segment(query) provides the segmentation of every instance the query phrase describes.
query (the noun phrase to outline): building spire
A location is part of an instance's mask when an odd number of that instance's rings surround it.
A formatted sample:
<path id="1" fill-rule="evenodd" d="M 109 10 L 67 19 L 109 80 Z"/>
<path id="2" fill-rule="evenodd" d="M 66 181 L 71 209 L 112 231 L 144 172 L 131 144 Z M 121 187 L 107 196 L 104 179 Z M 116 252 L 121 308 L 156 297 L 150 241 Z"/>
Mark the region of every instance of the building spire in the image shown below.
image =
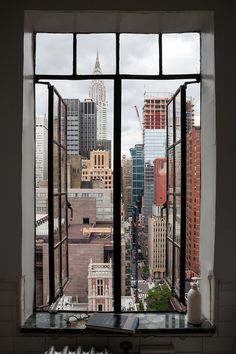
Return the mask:
<path id="1" fill-rule="evenodd" d="M 93 74 L 101 75 L 102 73 L 99 60 L 99 53 L 97 48 L 97 52 L 95 66 Z"/>

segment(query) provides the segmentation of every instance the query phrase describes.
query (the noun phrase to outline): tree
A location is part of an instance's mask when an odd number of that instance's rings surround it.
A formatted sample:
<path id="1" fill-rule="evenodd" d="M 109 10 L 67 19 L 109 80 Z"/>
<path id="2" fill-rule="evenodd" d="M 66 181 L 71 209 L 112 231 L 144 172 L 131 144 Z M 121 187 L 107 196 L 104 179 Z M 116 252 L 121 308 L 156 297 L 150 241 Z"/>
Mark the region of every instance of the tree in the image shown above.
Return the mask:
<path id="1" fill-rule="evenodd" d="M 160 311 L 169 310 L 171 307 L 169 302 L 171 293 L 170 290 L 167 285 L 159 285 L 155 287 L 154 287 L 148 291 L 147 304 L 147 310 L 152 311 Z"/>
<path id="2" fill-rule="evenodd" d="M 145 265 L 142 269 L 141 272 L 141 276 L 142 274 L 143 279 L 147 279 L 148 278 L 150 273 L 149 272 L 149 267 Z"/>

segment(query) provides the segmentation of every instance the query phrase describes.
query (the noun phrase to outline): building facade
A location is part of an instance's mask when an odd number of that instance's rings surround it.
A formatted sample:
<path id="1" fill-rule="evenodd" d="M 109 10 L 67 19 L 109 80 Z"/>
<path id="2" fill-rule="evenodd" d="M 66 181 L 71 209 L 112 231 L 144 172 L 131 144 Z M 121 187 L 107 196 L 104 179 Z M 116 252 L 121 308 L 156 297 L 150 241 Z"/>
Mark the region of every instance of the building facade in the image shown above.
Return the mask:
<path id="1" fill-rule="evenodd" d="M 82 169 L 82 181 L 100 180 L 103 182 L 105 190 L 106 189 L 113 189 L 113 174 L 111 169 L 109 166 L 109 152 L 104 150 L 93 150 L 91 151 L 90 152 L 90 159 L 86 162 L 86 167 Z"/>
<path id="2" fill-rule="evenodd" d="M 167 159 L 165 158 L 156 158 L 154 161 L 154 203 L 159 206 L 162 206 L 166 201 L 166 177 Z"/>
<path id="3" fill-rule="evenodd" d="M 171 94 L 167 93 L 146 92 L 144 96 L 143 118 L 143 125 L 144 129 L 165 129 L 166 127 L 166 106 L 170 98 Z"/>
<path id="4" fill-rule="evenodd" d="M 131 216 L 131 214 L 129 215 L 128 211 L 128 207 L 131 206 L 132 196 L 132 161 L 131 159 L 127 159 L 126 156 L 123 156 L 121 163 L 122 164 L 121 169 L 122 167 L 122 198 L 124 210 L 124 219 L 127 220 L 128 216 Z"/>
<path id="5" fill-rule="evenodd" d="M 143 194 L 144 182 L 144 151 L 143 144 L 136 144 L 133 149 L 132 147 L 130 150 L 131 157 L 132 163 L 132 205 L 136 205 L 140 203 Z"/>
<path id="6" fill-rule="evenodd" d="M 189 270 L 193 272 L 197 275 L 199 274 L 199 246 L 200 224 L 200 194 L 201 188 L 200 184 L 201 172 L 201 160 L 200 151 L 201 147 L 200 132 L 200 127 L 193 126 L 187 134 L 187 151 L 186 172 L 187 170 L 186 185 L 186 270 Z"/>
<path id="7" fill-rule="evenodd" d="M 80 100 L 75 98 L 73 99 L 68 98 L 64 100 L 67 106 L 67 153 L 70 155 L 79 155 L 79 128 Z"/>
<path id="8" fill-rule="evenodd" d="M 81 187 L 82 171 L 82 160 L 80 155 L 68 155 L 67 158 L 67 187 L 70 188 L 79 188 Z"/>
<path id="9" fill-rule="evenodd" d="M 90 151 L 94 150 L 97 146 L 97 118 L 96 107 L 95 102 L 91 99 L 85 99 L 84 102 L 80 102 L 79 119 L 79 154 L 84 158 L 89 158 L 90 152 Z"/>
<path id="10" fill-rule="evenodd" d="M 160 278 L 164 278 L 166 273 L 166 216 L 161 214 L 161 207 L 153 204 L 152 216 L 148 218 L 148 261 L 150 273 L 152 278 L 156 279 Z"/>
<path id="11" fill-rule="evenodd" d="M 144 232 L 147 233 L 148 231 L 148 218 L 152 213 L 152 206 L 154 202 L 154 162 L 155 158 L 160 157 L 164 157 L 166 154 L 166 129 L 144 129 L 144 202 L 143 206 L 144 226 Z"/>
<path id="12" fill-rule="evenodd" d="M 112 287 L 113 279 L 113 270 L 111 261 L 108 263 L 93 263 L 91 258 L 88 268 L 88 311 L 113 311 L 113 285 Z"/>

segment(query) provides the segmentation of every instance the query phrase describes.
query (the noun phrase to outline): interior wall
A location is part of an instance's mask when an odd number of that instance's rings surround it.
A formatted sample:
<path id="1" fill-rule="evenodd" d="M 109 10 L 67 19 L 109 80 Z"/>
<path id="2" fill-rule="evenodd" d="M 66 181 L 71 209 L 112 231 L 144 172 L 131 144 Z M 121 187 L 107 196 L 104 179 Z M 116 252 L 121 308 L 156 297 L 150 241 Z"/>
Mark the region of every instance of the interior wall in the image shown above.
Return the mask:
<path id="1" fill-rule="evenodd" d="M 215 36 L 214 42 L 215 48 L 216 110 L 216 144 L 214 148 L 214 136 L 208 135 L 210 146 L 212 141 L 211 154 L 207 157 L 209 166 L 214 163 L 214 156 L 216 148 L 216 192 L 215 225 L 212 221 L 212 210 L 207 204 L 204 210 L 204 223 L 209 225 L 208 231 L 215 233 L 215 241 L 214 272 L 216 287 L 216 316 L 217 334 L 212 338 L 189 338 L 185 339 L 155 338 L 147 342 L 145 338 L 128 338 L 135 344 L 132 353 L 139 352 L 141 343 L 156 344 L 173 342 L 177 353 L 236 353 L 236 308 L 235 304 L 236 294 L 236 265 L 235 208 L 236 190 L 234 181 L 236 176 L 235 152 L 234 146 L 236 127 L 234 100 L 234 80 L 236 72 L 235 27 L 235 5 L 233 1 L 217 3 L 209 0 L 200 0 L 193 4 L 185 0 L 176 1 L 172 0 L 161 4 L 153 0 L 142 2 L 128 0 L 116 2 L 101 0 L 95 4 L 91 2 L 69 0 L 65 3 L 54 1 L 44 3 L 37 0 L 16 2 L 10 0 L 1 7 L 0 17 L 2 52 L 1 59 L 1 137 L 0 141 L 2 154 L 0 179 L 1 191 L 1 236 L 0 259 L 0 339 L 1 343 L 0 352 L 43 352 L 51 344 L 56 344 L 58 349 L 67 344 L 74 346 L 79 343 L 96 344 L 100 347 L 107 343 L 114 352 L 120 352 L 119 344 L 122 339 L 113 340 L 108 338 L 93 339 L 78 337 L 46 336 L 42 335 L 26 337 L 19 334 L 19 322 L 16 315 L 20 311 L 19 294 L 18 288 L 21 281 L 21 261 L 22 223 L 31 223 L 31 213 L 26 219 L 22 220 L 22 201 L 24 197 L 21 193 L 22 173 L 22 161 L 31 161 L 31 156 L 26 156 L 22 160 L 22 153 L 27 154 L 22 145 L 22 133 L 26 128 L 23 124 L 22 118 L 23 114 L 23 50 L 24 10 L 78 10 L 103 9 L 172 11 L 185 10 L 214 10 Z M 214 191 L 212 187 L 210 174 L 209 189 L 209 202 Z M 213 102 L 209 101 L 209 115 L 214 108 Z M 213 45 L 213 39 L 209 38 L 208 43 L 206 38 L 206 45 Z M 208 84 L 206 72 L 205 83 L 210 85 L 211 73 Z M 23 228 L 24 233 L 30 232 L 31 225 L 27 231 Z M 202 237 L 208 238 L 207 232 Z M 25 244 L 26 249 L 31 245 Z M 30 270 L 28 265 L 25 271 Z"/>

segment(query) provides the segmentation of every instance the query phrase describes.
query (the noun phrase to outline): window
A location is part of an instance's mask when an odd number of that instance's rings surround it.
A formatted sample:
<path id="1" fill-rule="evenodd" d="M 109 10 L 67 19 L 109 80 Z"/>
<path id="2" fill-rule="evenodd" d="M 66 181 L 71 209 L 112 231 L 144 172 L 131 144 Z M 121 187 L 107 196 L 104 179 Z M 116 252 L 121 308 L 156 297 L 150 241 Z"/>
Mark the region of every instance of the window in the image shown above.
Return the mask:
<path id="1" fill-rule="evenodd" d="M 108 281 L 107 290 L 103 290 L 103 280 L 97 279 L 97 295 L 107 293 L 108 309 L 121 312 L 121 293 L 129 294 L 134 300 L 134 304 L 142 299 L 139 293 L 139 275 L 143 278 L 146 285 L 151 280 L 166 276 L 172 288 L 184 303 L 185 258 L 184 227 L 186 213 L 183 200 L 186 193 L 184 189 L 186 177 L 181 169 L 185 165 L 184 150 L 187 126 L 183 129 L 183 122 L 187 116 L 186 99 L 186 89 L 189 81 L 199 82 L 199 33 L 188 33 L 198 50 L 198 54 L 187 58 L 188 66 L 187 72 L 181 71 L 181 65 L 171 71 L 170 63 L 175 55 L 171 49 L 173 44 L 173 34 L 96 34 L 97 41 L 107 37 L 114 45 L 115 65 L 109 74 L 103 74 L 100 67 L 98 53 L 96 54 L 95 73 L 84 75 L 86 66 L 79 54 L 79 47 L 86 49 L 85 41 L 92 39 L 95 34 L 82 35 L 74 33 L 65 38 L 71 57 L 72 66 L 65 61 L 66 73 L 51 73 L 44 72 L 42 61 L 37 67 L 35 78 L 38 86 L 46 86 L 49 90 L 48 109 L 48 121 L 52 120 L 48 135 L 48 161 L 51 161 L 53 176 L 50 181 L 48 174 L 49 205 L 51 212 L 49 222 L 49 256 L 48 263 L 59 269 L 55 286 L 50 288 L 50 304 L 56 300 L 57 295 L 62 295 L 64 290 L 63 265 L 68 265 L 66 256 L 72 254 L 77 241 L 79 251 L 87 261 L 88 280 L 105 272 Z M 86 189 L 90 185 L 105 192 L 101 201 L 96 197 L 88 202 L 89 192 L 80 191 L 83 197 L 72 197 L 73 218 L 66 226 L 68 201 L 65 182 L 69 175 L 65 171 L 67 166 L 63 144 L 71 134 L 75 128 L 77 134 L 82 134 L 75 146 L 67 151 L 67 156 L 81 156 L 82 175 L 81 180 L 76 180 L 77 176 L 70 177 L 70 185 L 84 185 L 80 189 Z M 127 146 L 127 138 L 123 130 L 131 131 L 134 127 L 125 118 L 125 100 L 132 92 L 133 98 L 141 86 L 144 94 L 143 121 L 140 122 L 140 111 L 135 109 L 132 101 L 132 108 L 142 126 L 139 143 Z M 114 127 L 112 131 L 112 168 L 109 161 L 111 149 L 102 149 L 108 139 L 101 139 L 106 136 L 103 121 L 107 107 L 105 100 L 96 101 L 95 91 L 102 98 L 105 84 L 109 86 L 114 98 L 112 123 Z M 81 88 L 87 79 L 90 84 L 90 97 L 78 102 L 78 109 L 74 109 L 69 97 L 62 99 L 53 86 L 62 88 L 63 82 L 77 82 Z M 92 246 L 94 239 L 106 240 L 106 246 L 103 257 L 108 262 L 90 261 L 90 254 L 84 256 L 82 243 L 89 242 Z M 164 87 L 172 80 L 176 88 L 168 97 L 158 97 L 151 92 L 145 92 L 144 87 L 149 81 Z M 154 184 L 158 178 L 160 188 L 156 197 L 156 210 L 153 216 L 162 222 L 158 227 L 153 228 L 150 219 L 154 202 Z M 78 125 L 74 128 L 70 127 L 70 135 L 66 133 L 69 124 L 62 126 L 61 121 L 66 122 L 66 106 L 70 114 L 79 115 Z M 160 254 L 164 257 L 165 252 L 156 252 L 156 258 L 151 265 L 150 250 L 167 249 L 167 268 L 155 269 L 154 264 L 163 264 Z M 167 194 L 167 215 L 161 213 L 165 200 L 165 177 L 164 170 L 167 164 L 168 173 Z M 40 45 L 45 45 L 42 39 L 47 34 L 36 34 L 36 64 L 40 53 Z M 77 220 L 82 220 L 82 224 L 89 224 L 93 227 L 84 226 L 79 237 L 73 229 Z M 122 252 L 130 242 L 131 247 L 128 251 L 125 267 L 120 267 Z M 119 177 L 126 167 L 127 175 L 132 175 L 132 182 L 125 184 Z M 139 64 L 129 52 L 131 42 L 141 57 Z M 121 167 L 120 157 L 123 153 L 123 147 L 130 150 L 130 159 L 123 158 Z M 121 235 L 121 229 L 126 221 L 130 231 Z M 181 47 L 184 43 L 184 34 L 175 38 Z M 141 64 L 142 58 L 151 62 L 149 69 Z M 166 123 L 167 127 L 168 153 L 166 163 Z M 127 287 L 122 289 L 122 277 L 127 280 Z M 55 131 L 61 134 L 58 141 L 53 135 Z M 52 273 L 49 268 L 49 283 L 52 282 Z M 151 54 L 144 49 L 149 46 L 152 48 Z M 120 64 L 115 54 L 120 53 L 121 59 Z M 64 226 L 68 228 L 67 233 L 63 234 Z M 122 217 L 117 214 L 117 210 L 121 210 Z M 100 228 L 99 220 L 105 223 Z M 52 91 L 54 100 L 49 98 Z M 158 115 L 154 110 L 158 105 Z M 107 222 L 113 218 L 112 225 Z M 105 174 L 103 168 L 107 163 Z M 108 237 L 111 241 L 107 247 Z M 112 274 L 117 278 L 114 282 Z M 54 197 L 55 203 L 50 202 Z M 151 244 L 155 239 L 156 245 Z M 168 232 L 167 243 L 165 237 Z M 58 247 L 57 255 L 54 251 Z M 132 285 L 131 275 L 134 279 Z M 45 85 L 45 80 L 50 81 Z M 166 122 L 166 111 L 168 118 Z"/>
<path id="2" fill-rule="evenodd" d="M 103 279 L 98 279 L 97 282 L 97 295 L 100 296 L 104 295 L 103 292 Z"/>

